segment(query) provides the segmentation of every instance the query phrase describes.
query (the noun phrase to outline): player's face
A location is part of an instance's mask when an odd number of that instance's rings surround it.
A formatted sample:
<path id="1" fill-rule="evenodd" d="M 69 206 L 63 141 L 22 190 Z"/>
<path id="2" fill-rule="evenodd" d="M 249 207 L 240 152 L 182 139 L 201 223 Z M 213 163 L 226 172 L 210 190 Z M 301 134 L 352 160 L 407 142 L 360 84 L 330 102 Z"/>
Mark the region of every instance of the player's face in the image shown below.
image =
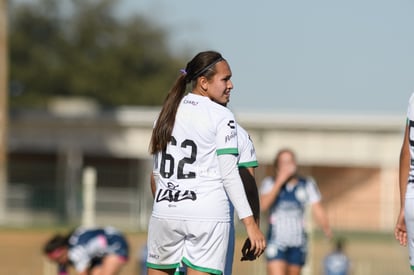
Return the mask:
<path id="1" fill-rule="evenodd" d="M 66 264 L 68 261 L 68 253 L 67 248 L 60 248 L 56 250 L 48 255 L 49 259 L 57 263 L 62 264 Z"/>
<path id="2" fill-rule="evenodd" d="M 230 79 L 232 75 L 231 69 L 226 61 L 219 61 L 215 66 L 216 73 L 208 82 L 208 86 L 207 93 L 209 98 L 214 101 L 222 105 L 227 105 L 230 99 L 230 92 L 233 88 L 233 84 Z"/>
<path id="3" fill-rule="evenodd" d="M 295 159 L 293 155 L 289 152 L 284 152 L 279 156 L 278 165 L 278 169 L 279 171 L 283 171 L 289 174 L 293 175 L 296 171 L 297 167 Z"/>

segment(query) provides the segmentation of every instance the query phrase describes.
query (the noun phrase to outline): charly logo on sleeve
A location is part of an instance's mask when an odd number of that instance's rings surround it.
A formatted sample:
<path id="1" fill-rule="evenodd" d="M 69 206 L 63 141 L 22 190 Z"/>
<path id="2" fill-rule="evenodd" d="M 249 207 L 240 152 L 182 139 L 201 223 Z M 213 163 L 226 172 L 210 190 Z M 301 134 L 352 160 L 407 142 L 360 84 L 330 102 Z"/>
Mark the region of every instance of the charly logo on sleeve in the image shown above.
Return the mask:
<path id="1" fill-rule="evenodd" d="M 190 190 L 178 190 L 179 185 L 175 185 L 171 182 L 168 182 L 168 186 L 167 189 L 160 189 L 157 194 L 156 201 L 157 202 L 165 201 L 172 202 L 179 202 L 185 200 L 193 200 L 193 201 L 197 199 L 196 193 L 194 191 Z"/>
<path id="2" fill-rule="evenodd" d="M 229 120 L 228 124 L 227 122 L 227 127 L 228 125 L 231 129 L 235 129 L 236 125 L 235 127 L 235 121 L 233 120 Z"/>

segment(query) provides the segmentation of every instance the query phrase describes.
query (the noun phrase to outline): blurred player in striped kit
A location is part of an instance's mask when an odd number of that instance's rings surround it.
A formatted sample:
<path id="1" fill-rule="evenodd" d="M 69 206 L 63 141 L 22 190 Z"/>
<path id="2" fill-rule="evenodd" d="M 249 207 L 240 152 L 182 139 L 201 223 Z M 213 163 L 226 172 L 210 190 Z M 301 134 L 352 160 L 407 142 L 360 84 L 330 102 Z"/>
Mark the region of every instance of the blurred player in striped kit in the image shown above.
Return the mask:
<path id="1" fill-rule="evenodd" d="M 267 271 L 269 275 L 299 275 L 303 266 L 304 266 L 307 254 L 307 235 L 305 231 L 305 209 L 307 205 L 311 206 L 313 214 L 316 220 L 321 227 L 326 237 L 331 238 L 332 234 L 325 211 L 321 204 L 321 196 L 318 188 L 313 179 L 298 175 L 295 155 L 293 151 L 289 149 L 282 149 L 277 154 L 274 161 L 274 168 L 275 176 L 265 178 L 262 183 L 260 189 L 260 204 L 263 211 L 269 210 L 269 225 L 267 237 L 267 247 L 265 253 L 267 261 Z"/>
<path id="2" fill-rule="evenodd" d="M 78 227 L 67 235 L 63 235 L 57 234 L 47 241 L 43 250 L 47 257 L 52 261 L 58 264 L 58 273 L 61 275 L 68 274 L 68 267 L 73 266 L 78 275 L 115 275 L 120 274 L 122 268 L 128 261 L 129 250 L 127 240 L 120 231 L 112 227 L 94 228 L 90 228 Z"/>

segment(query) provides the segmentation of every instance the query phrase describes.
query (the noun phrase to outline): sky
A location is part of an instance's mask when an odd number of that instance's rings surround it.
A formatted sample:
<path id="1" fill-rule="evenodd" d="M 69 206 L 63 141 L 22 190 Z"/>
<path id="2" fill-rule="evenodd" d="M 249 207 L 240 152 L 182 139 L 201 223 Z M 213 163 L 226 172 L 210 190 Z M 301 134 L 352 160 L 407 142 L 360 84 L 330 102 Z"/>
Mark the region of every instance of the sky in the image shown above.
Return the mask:
<path id="1" fill-rule="evenodd" d="M 119 13 L 123 16 L 134 14 L 144 15 L 156 24 L 167 29 L 171 51 L 178 54 L 186 52 L 192 55 L 204 50 L 218 50 L 228 61 L 232 70 L 234 88 L 229 108 L 241 111 L 252 111 L 298 113 L 320 113 L 405 115 L 409 97 L 414 90 L 414 1 L 410 0 L 289 0 L 284 1 L 276 0 L 240 1 L 234 0 L 212 0 L 208 1 L 186 0 L 119 0 Z"/>

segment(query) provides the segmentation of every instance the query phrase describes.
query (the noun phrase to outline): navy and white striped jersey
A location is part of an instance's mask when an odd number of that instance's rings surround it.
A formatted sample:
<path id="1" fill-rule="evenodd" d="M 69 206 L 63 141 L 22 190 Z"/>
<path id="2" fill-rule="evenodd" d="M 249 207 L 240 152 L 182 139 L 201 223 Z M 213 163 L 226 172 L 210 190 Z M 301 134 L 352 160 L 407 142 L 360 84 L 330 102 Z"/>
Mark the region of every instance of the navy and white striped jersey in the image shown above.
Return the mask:
<path id="1" fill-rule="evenodd" d="M 321 197 L 319 190 L 312 178 L 304 178 L 300 177 L 297 184 L 286 183 L 281 189 L 276 199 L 270 208 L 269 213 L 269 242 L 275 243 L 279 247 L 296 247 L 304 245 L 306 243 L 305 234 L 305 208 L 307 204 L 311 204 L 320 201 Z M 274 177 L 268 177 L 263 180 L 260 191 L 261 195 L 270 192 L 274 183 Z"/>
<path id="2" fill-rule="evenodd" d="M 69 249 L 68 253 L 70 262 L 79 273 L 89 268 L 92 262 L 103 257 L 108 254 L 118 254 L 127 258 L 128 256 L 128 248 L 126 243 L 120 232 L 114 228 L 110 227 L 100 228 L 84 228 L 80 227 L 74 231 L 69 239 Z"/>

